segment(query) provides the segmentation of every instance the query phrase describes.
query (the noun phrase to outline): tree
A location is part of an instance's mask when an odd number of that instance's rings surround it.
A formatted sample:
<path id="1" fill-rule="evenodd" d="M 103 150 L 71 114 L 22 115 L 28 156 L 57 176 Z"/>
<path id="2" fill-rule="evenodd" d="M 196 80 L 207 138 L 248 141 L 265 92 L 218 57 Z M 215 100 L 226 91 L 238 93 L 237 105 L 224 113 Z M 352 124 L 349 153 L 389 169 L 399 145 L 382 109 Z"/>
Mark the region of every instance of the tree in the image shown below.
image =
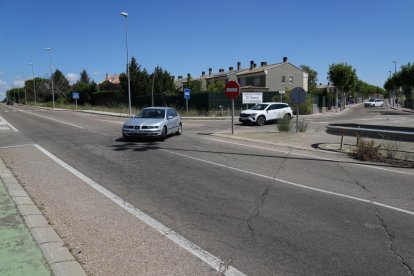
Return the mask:
<path id="1" fill-rule="evenodd" d="M 161 67 L 157 66 L 154 70 L 154 71 L 149 77 L 153 86 L 153 90 L 155 94 L 166 92 L 164 93 L 171 93 L 175 92 L 176 89 L 174 83 L 174 79 L 168 71 L 162 69 Z"/>
<path id="2" fill-rule="evenodd" d="M 201 81 L 197 80 L 192 80 L 191 74 L 188 74 L 187 80 L 188 81 L 184 84 L 185 88 L 189 88 L 192 93 L 194 93 L 201 92 L 202 88 L 202 84 Z"/>
<path id="3" fill-rule="evenodd" d="M 225 86 L 224 81 L 220 80 L 215 80 L 215 81 L 208 84 L 207 90 L 210 92 L 223 92 Z"/>
<path id="4" fill-rule="evenodd" d="M 130 81 L 131 97 L 141 96 L 144 95 L 148 95 L 151 93 L 152 81 L 147 73 L 146 69 L 141 70 L 141 66 L 137 64 L 135 57 L 131 57 L 131 61 L 129 64 Z M 120 75 L 120 86 L 123 93 L 128 94 L 128 76 L 125 72 Z"/>
<path id="5" fill-rule="evenodd" d="M 70 87 L 69 82 L 63 74 L 59 69 L 56 69 L 55 73 L 53 75 L 53 80 L 55 96 L 57 96 L 58 97 L 64 95 L 62 96 L 67 97 L 66 93 L 68 92 L 69 88 Z"/>
<path id="6" fill-rule="evenodd" d="M 317 71 L 314 70 L 310 67 L 305 65 L 301 65 L 300 68 L 307 73 L 308 73 L 308 91 L 311 93 L 316 93 L 317 84 L 318 78 L 317 79 L 318 74 Z"/>
<path id="7" fill-rule="evenodd" d="M 414 109 L 414 97 L 413 93 L 414 87 L 414 64 L 409 63 L 402 66 L 400 71 L 389 78 L 387 80 L 384 85 L 384 88 L 389 91 L 398 90 L 399 87 L 401 87 L 405 96 L 406 100 L 406 106 Z"/>
<path id="8" fill-rule="evenodd" d="M 341 93 L 341 109 L 345 108 L 346 96 L 346 92 L 350 92 L 353 87 L 355 87 L 356 82 L 357 78 L 356 70 L 352 68 L 352 66 L 345 63 L 340 63 L 338 64 L 331 64 L 329 67 L 328 80 L 333 83 L 336 89 L 340 89 Z M 337 100 L 336 106 L 338 106 L 338 102 Z"/>
<path id="9" fill-rule="evenodd" d="M 86 70 L 84 69 L 80 74 L 80 81 L 81 83 L 90 84 L 90 78 Z"/>

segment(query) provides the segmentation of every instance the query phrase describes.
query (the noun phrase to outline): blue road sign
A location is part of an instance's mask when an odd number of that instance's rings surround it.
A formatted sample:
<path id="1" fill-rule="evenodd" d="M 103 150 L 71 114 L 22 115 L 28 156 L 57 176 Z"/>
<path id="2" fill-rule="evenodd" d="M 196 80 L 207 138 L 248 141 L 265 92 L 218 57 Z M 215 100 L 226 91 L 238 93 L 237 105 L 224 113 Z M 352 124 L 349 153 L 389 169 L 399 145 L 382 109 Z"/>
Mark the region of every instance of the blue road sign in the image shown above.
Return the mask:
<path id="1" fill-rule="evenodd" d="M 79 92 L 72 92 L 72 98 L 76 100 L 80 98 L 79 96 Z"/>
<path id="2" fill-rule="evenodd" d="M 186 88 L 184 90 L 184 98 L 187 100 L 191 99 L 190 98 L 190 89 Z"/>

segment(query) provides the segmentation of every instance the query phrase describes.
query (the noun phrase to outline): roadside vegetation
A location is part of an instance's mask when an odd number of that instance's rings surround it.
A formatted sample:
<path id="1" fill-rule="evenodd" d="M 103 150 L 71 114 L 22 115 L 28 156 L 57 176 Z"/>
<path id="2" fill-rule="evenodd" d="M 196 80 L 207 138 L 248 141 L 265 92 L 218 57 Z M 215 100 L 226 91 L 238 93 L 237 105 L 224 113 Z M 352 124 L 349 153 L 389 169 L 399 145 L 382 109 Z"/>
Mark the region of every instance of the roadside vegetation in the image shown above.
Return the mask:
<path id="1" fill-rule="evenodd" d="M 412 153 L 400 151 L 400 144 L 393 141 L 386 141 L 382 143 L 378 144 L 373 140 L 358 138 L 357 145 L 350 151 L 349 155 L 354 158 L 361 161 L 370 161 L 381 162 L 393 165 L 397 165 L 407 167 L 414 167 L 414 156 Z"/>

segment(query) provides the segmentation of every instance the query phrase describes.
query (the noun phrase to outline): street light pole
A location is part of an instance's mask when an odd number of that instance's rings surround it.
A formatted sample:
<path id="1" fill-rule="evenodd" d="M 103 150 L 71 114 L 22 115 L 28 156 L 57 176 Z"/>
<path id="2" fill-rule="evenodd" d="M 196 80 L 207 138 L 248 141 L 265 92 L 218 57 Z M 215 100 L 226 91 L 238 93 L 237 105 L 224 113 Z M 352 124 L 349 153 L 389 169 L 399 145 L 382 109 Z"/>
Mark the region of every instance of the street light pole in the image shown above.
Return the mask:
<path id="1" fill-rule="evenodd" d="M 397 89 L 394 85 L 393 98 L 392 104 L 393 108 L 395 104 L 395 99 L 396 89 Z M 395 60 L 391 61 L 394 63 L 395 70 L 394 72 L 394 76 L 396 76 L 396 69 L 397 65 L 396 67 L 397 61 Z"/>
<path id="2" fill-rule="evenodd" d="M 24 89 L 24 91 L 25 95 L 24 93 L 25 97 L 25 104 L 27 107 L 27 93 L 25 83 L 26 79 L 25 81 L 25 75 L 24 71 L 22 71 L 23 75 Z"/>
<path id="3" fill-rule="evenodd" d="M 130 81 L 130 75 L 129 64 L 128 45 L 128 13 L 124 12 L 121 12 L 120 15 L 124 17 L 125 17 L 126 27 L 126 51 L 127 67 L 128 85 L 128 98 L 129 114 L 130 118 L 132 116 L 131 105 L 131 100 Z"/>
<path id="4" fill-rule="evenodd" d="M 33 85 L 34 101 L 36 105 L 36 96 L 35 83 L 34 70 L 33 68 L 34 64 L 32 63 L 28 64 L 31 65 L 32 71 L 32 75 Z"/>
<path id="5" fill-rule="evenodd" d="M 52 101 L 53 109 L 55 109 L 54 91 L 53 77 L 52 70 L 51 51 L 52 50 L 51 48 L 47 48 L 45 49 L 49 52 L 50 66 L 50 76 L 51 80 L 52 96 Z"/>

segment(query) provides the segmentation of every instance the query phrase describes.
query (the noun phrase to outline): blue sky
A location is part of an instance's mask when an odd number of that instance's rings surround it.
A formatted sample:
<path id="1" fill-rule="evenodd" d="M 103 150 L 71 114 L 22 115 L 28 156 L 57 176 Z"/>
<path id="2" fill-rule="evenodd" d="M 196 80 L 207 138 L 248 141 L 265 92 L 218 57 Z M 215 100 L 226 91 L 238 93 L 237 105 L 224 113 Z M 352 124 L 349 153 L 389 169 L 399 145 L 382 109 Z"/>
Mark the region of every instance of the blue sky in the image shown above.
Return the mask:
<path id="1" fill-rule="evenodd" d="M 197 76 L 211 67 L 215 73 L 220 68 L 236 67 L 238 60 L 246 68 L 253 59 L 258 65 L 262 61 L 277 63 L 286 55 L 294 65 L 308 65 L 317 71 L 319 82 L 326 83 L 326 76 L 330 63 L 346 62 L 355 68 L 360 79 L 375 85 L 382 86 L 390 71 L 394 71 L 393 60 L 397 60 L 397 70 L 401 65 L 413 62 L 414 28 L 414 0 L 350 0 L 346 1 L 316 0 L 312 1 L 298 0 L 281 1 L 273 0 L 213 0 L 207 1 L 191 0 L 163 1 L 159 0 L 147 1 L 120 0 L 116 1 L 96 0 L 0 0 L 0 100 L 4 97 L 5 91 L 23 81 L 23 70 L 27 80 L 32 76 L 30 63 L 34 63 L 35 76 L 47 77 L 49 73 L 49 57 L 45 48 L 52 47 L 52 66 L 62 71 L 68 78 L 75 79 L 84 68 L 96 82 L 102 81 L 107 73 L 121 73 L 125 68 L 126 59 L 125 40 L 125 19 L 119 15 L 123 11 L 128 12 L 129 44 L 129 55 L 137 57 L 138 63 L 151 72 L 157 64 L 176 76 L 190 74 Z"/>

